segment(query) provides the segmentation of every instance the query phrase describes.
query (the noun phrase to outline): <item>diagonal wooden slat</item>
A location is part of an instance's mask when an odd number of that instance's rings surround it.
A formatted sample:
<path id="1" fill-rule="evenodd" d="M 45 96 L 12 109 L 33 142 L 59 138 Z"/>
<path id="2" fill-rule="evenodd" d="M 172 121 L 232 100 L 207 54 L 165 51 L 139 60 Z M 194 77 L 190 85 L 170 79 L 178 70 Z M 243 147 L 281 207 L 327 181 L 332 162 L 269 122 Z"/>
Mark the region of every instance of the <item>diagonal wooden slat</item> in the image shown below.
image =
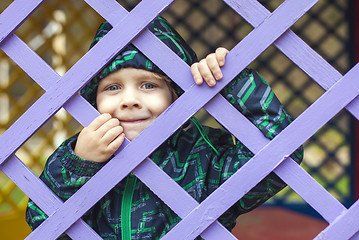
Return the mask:
<path id="1" fill-rule="evenodd" d="M 355 240 L 359 239 L 359 224 L 357 220 L 357 219 L 359 212 L 359 201 L 356 201 L 348 210 L 338 217 L 337 221 L 336 221 L 331 224 L 320 233 L 318 235 L 315 239 L 316 240 L 325 239 L 329 240 L 346 239 L 350 239 Z"/>
<path id="2" fill-rule="evenodd" d="M 325 90 L 329 89 L 335 82 L 344 76 L 341 74 L 324 59 L 304 42 L 303 40 L 290 30 L 289 30 L 278 40 L 273 44 L 306 73 L 318 83 Z M 260 24 L 270 15 L 270 12 L 256 0 L 224 0 L 227 4 L 250 23 L 254 27 L 256 27 Z M 354 100 L 345 107 L 353 116 L 359 119 L 359 98 Z"/>
<path id="3" fill-rule="evenodd" d="M 355 78 L 359 72 L 359 63 L 340 80 L 335 84 L 286 128 L 231 177 L 209 196 L 203 202 L 164 237 L 164 239 L 177 239 L 181 235 L 183 239 L 193 239 L 197 236 L 227 209 L 231 206 L 257 183 L 272 171 L 293 152 L 297 147 L 301 145 L 321 127 L 358 95 L 359 83 Z M 202 219 L 200 225 L 193 226 L 192 223 L 196 219 Z M 347 92 L 344 97 L 342 92 Z M 239 187 L 238 182 L 243 183 Z M 286 148 L 281 148 L 281 146 L 286 146 Z M 220 201 L 220 205 L 215 203 Z"/>
<path id="4" fill-rule="evenodd" d="M 15 155 L 7 162 L 0 166 L 0 170 L 4 172 L 16 185 L 20 187 L 25 194 L 30 198 L 37 199 L 36 203 L 47 215 L 51 215 L 60 205 L 61 207 L 62 202 L 40 179 L 19 159 Z M 98 234 L 83 221 L 80 219 L 70 228 L 66 232 L 71 238 L 76 239 L 101 239 Z M 36 188 L 34 188 L 34 184 L 36 184 Z"/>
<path id="5" fill-rule="evenodd" d="M 358 210 L 356 202 L 348 211 L 316 182 L 299 166 L 290 159 L 283 160 L 283 155 L 288 156 L 290 151 L 295 149 L 305 137 L 309 137 L 318 126 L 332 116 L 333 112 L 339 110 L 349 103 L 348 99 L 354 98 L 357 85 L 352 84 L 349 96 L 339 96 L 338 89 L 348 89 L 349 87 L 347 82 L 353 83 L 353 75 L 357 74 L 358 70 L 357 66 L 350 71 L 343 79 L 339 80 L 342 76 L 331 66 L 293 33 L 287 30 L 274 44 L 299 66 L 310 76 L 316 80 L 324 89 L 329 89 L 333 84 L 333 87 L 327 92 L 315 103 L 315 107 L 311 107 L 274 140 L 264 147 L 269 140 L 265 139 L 257 133 L 252 136 L 246 131 L 247 146 L 253 146 L 254 152 L 258 152 L 254 159 L 249 162 L 252 166 L 266 157 L 271 155 L 271 147 L 279 146 L 283 145 L 284 140 L 287 135 L 292 132 L 296 133 L 293 126 L 299 125 L 299 129 L 305 130 L 304 133 L 300 133 L 301 140 L 295 139 L 296 143 L 290 143 L 288 149 L 282 152 L 280 150 L 273 153 L 277 160 L 272 160 L 271 164 L 275 164 L 267 169 L 258 167 L 251 171 L 261 169 L 260 177 L 264 177 L 272 169 L 281 177 L 325 218 L 328 222 L 333 223 L 317 237 L 319 239 L 324 238 L 333 239 L 337 239 L 345 236 L 340 234 L 341 230 L 346 232 L 345 238 L 349 238 L 358 231 L 358 224 L 346 224 L 354 220 Z M 171 66 L 164 67 L 164 71 L 177 82 L 184 74 L 187 81 L 179 83 L 187 92 L 165 113 L 151 126 L 143 132 L 142 136 L 126 146 L 123 146 L 122 151 L 118 154 L 114 160 L 119 161 L 110 165 L 119 168 L 126 156 L 130 156 L 141 144 L 145 143 L 145 139 L 156 130 L 167 117 L 173 118 L 176 110 L 183 110 L 190 102 L 190 97 L 193 97 L 200 93 L 209 96 L 203 97 L 195 102 L 195 107 L 191 108 L 177 123 L 169 126 L 164 134 L 158 134 L 159 140 L 145 151 L 139 154 L 136 163 L 126 167 L 116 179 L 117 183 L 144 159 L 146 155 L 162 142 L 160 139 L 164 139 L 197 110 L 207 102 L 228 82 L 231 77 L 233 78 L 249 61 L 257 56 L 270 44 L 277 38 L 279 33 L 282 29 L 279 30 L 271 28 L 270 19 L 278 19 L 273 21 L 282 21 L 290 27 L 292 24 L 292 19 L 286 22 L 285 14 L 271 14 L 257 2 L 250 0 L 246 1 L 240 0 L 236 1 L 226 0 L 228 4 L 243 16 L 247 16 L 257 26 L 251 37 L 247 38 L 232 51 L 228 57 L 231 61 L 240 62 L 239 67 L 235 69 L 233 64 L 225 67 L 224 72 L 227 77 L 219 84 L 215 90 L 211 89 L 198 90 L 198 86 L 191 86 L 191 75 L 187 66 L 182 65 L 178 68 L 184 69 L 180 76 Z M 1 155 L 4 149 L 6 154 L 0 156 L 0 167 L 17 182 L 24 176 L 28 176 L 38 183 L 39 179 L 31 173 L 24 173 L 29 169 L 24 168 L 21 161 L 11 154 L 29 137 L 55 112 L 63 105 L 74 117 L 78 116 L 79 120 L 83 125 L 87 125 L 98 113 L 83 99 L 76 94 L 72 98 L 71 95 L 84 85 L 86 81 L 94 75 L 96 70 L 82 73 L 83 79 L 75 82 L 76 86 L 72 91 L 63 91 L 59 93 L 60 103 L 50 106 L 43 115 L 37 118 L 35 124 L 25 124 L 26 130 L 21 140 L 12 142 L 8 152 L 5 147 L 0 148 Z M 0 23 L 5 22 L 11 12 L 15 12 L 23 4 L 22 9 L 18 17 L 12 19 L 13 21 L 8 25 L 0 25 L 0 46 L 4 47 L 12 45 L 13 51 L 16 44 L 26 47 L 16 36 L 10 34 L 44 1 L 21 1 L 19 0 L 10 5 L 6 11 L 0 15 Z M 216 198 L 211 195 L 203 204 L 199 205 L 193 201 L 186 193 L 181 193 L 190 204 L 190 207 L 184 207 L 174 201 L 167 200 L 172 209 L 176 209 L 184 219 L 173 231 L 168 234 L 165 238 L 170 238 L 175 231 L 180 231 L 181 235 L 174 236 L 170 239 L 182 238 L 183 231 L 191 231 L 192 226 L 186 222 L 194 216 L 200 216 L 208 201 L 216 204 L 220 198 Z M 79 200 L 81 194 L 91 194 L 91 187 L 95 187 L 101 179 L 97 175 L 97 180 L 92 180 L 92 183 L 86 186 L 82 192 L 71 198 L 72 202 L 61 205 L 57 200 L 51 201 L 50 206 L 43 206 L 53 212 L 55 206 L 59 206 L 59 211 L 54 211 L 55 217 L 51 216 L 41 227 L 40 234 L 36 235 L 37 233 L 30 235 L 30 239 L 36 236 L 48 237 L 46 234 L 53 231 L 54 226 L 45 228 L 55 219 L 65 215 L 60 212 L 61 209 L 69 211 L 79 205 L 73 201 Z M 165 198 L 165 189 L 158 188 L 155 184 L 162 178 L 166 177 L 150 159 L 145 159 L 134 171 L 140 179 L 146 180 L 150 188 L 155 189 L 155 193 Z M 90 5 L 98 10 L 99 13 L 114 22 L 121 21 L 123 14 L 128 14 L 114 1 L 98 0 L 100 1 L 86 0 Z M 81 230 L 76 227 L 89 227 L 86 225 L 81 225 L 81 221 L 76 221 L 99 196 L 91 196 L 91 199 L 85 202 L 87 206 L 79 206 L 79 212 L 71 217 L 72 219 L 64 221 L 67 226 L 76 223 L 67 231 L 76 238 L 87 235 L 82 235 Z M 190 239 L 193 238 L 207 228 L 225 207 L 220 206 L 211 213 L 205 218 L 210 220 L 205 223 L 201 222 L 197 230 L 186 236 Z M 204 107 L 223 123 L 228 122 L 228 118 L 220 116 L 220 111 L 218 105 L 221 101 L 225 101 L 221 96 L 217 96 L 209 103 Z M 0 138 L 0 146 L 5 144 L 7 140 L 11 139 L 11 135 L 20 130 L 21 123 L 26 123 L 36 111 L 32 108 L 26 116 L 21 118 L 18 124 Z M 324 99 L 329 103 L 337 100 L 338 102 L 333 104 L 335 109 L 330 109 L 329 113 L 323 113 L 320 117 L 314 118 L 318 121 L 312 126 L 310 130 L 306 130 L 304 124 L 299 123 L 308 121 L 310 113 L 314 116 L 318 115 L 325 108 Z M 259 36 L 264 35 L 264 32 L 269 32 L 274 35 L 271 40 L 258 39 L 263 41 L 258 49 L 246 48 L 256 38 L 252 36 Z M 71 80 L 71 78 L 76 76 L 73 69 L 65 78 L 61 78 L 56 74 L 51 73 L 50 75 L 57 83 L 59 87 L 62 82 L 68 87 L 72 87 L 71 83 L 66 83 L 63 79 Z M 46 82 L 41 82 L 46 78 L 40 77 L 42 73 L 38 72 L 25 64 L 20 63 L 19 65 L 23 65 L 29 75 L 34 75 L 40 85 L 46 85 Z M 159 41 L 146 30 L 141 36 L 134 41 L 136 46 L 140 46 L 147 36 L 153 42 Z M 304 182 L 314 186 L 317 193 L 313 196 L 309 196 L 305 189 L 305 185 L 295 178 L 301 178 L 306 180 Z M 357 100 L 354 100 L 347 108 L 355 117 L 359 113 Z M 209 238 L 216 236 L 220 237 L 221 225 L 219 224 L 206 231 L 212 231 L 208 236 Z M 150 175 L 146 173 L 146 169 L 163 174 L 152 182 L 148 178 Z M 52 101 L 49 93 L 55 94 L 55 87 L 49 86 L 46 97 L 42 99 L 44 107 L 46 99 Z M 228 191 L 234 191 L 230 184 L 235 185 L 235 178 L 231 179 L 222 187 L 218 191 L 222 191 L 229 185 Z M 86 60 L 90 62 L 89 57 L 85 57 L 75 69 L 80 70 L 85 69 Z M 251 179 L 250 183 L 241 187 L 238 194 L 243 194 L 250 185 L 256 183 L 255 179 Z M 305 12 L 310 8 L 305 1 L 298 1 L 300 6 L 304 6 L 302 10 Z M 53 198 L 53 193 L 43 194 L 44 202 Z M 147 51 L 145 45 L 140 47 L 141 51 L 145 50 L 152 60 L 153 51 Z M 57 236 L 67 229 L 61 226 L 62 230 L 58 230 L 53 236 Z M 239 138 L 241 138 L 234 128 L 227 128 Z M 102 60 L 96 64 L 98 69 L 104 64 L 105 60 Z M 263 143 L 254 147 L 254 141 L 259 139 Z M 106 185 L 107 190 L 102 191 L 99 195 L 103 196 L 109 189 L 110 185 Z M 33 195 L 36 193 L 37 189 L 31 189 L 28 194 Z M 281 7 L 283 10 L 285 4 L 290 5 L 293 1 L 288 0 Z M 164 186 L 169 186 L 175 182 L 168 180 Z M 321 204 L 315 197 L 318 197 L 328 205 Z M 101 171 L 100 176 L 111 172 L 110 170 L 106 171 Z M 245 168 L 240 170 L 241 174 L 248 174 Z M 16 175 L 15 169 L 24 169 Z M 255 132 L 257 130 L 250 124 L 251 131 Z M 54 71 L 49 67 L 44 67 L 45 70 Z M 239 199 L 236 197 L 227 201 L 235 201 Z M 34 107 L 40 109 L 41 102 Z M 222 106 L 232 107 L 226 102 Z M 19 56 L 20 50 L 15 54 L 15 58 Z M 110 50 L 107 51 L 108 56 L 112 56 Z M 238 122 L 244 123 L 248 120 L 244 119 Z M 252 6 L 251 11 L 246 11 L 247 8 Z M 233 236 L 227 235 L 228 239 L 232 239 Z M 20 56 L 17 62 L 23 61 Z M 115 48 L 115 51 L 120 51 L 120 48 Z M 281 162 L 282 162 L 277 168 L 273 168 Z M 129 38 L 122 42 L 131 41 Z M 297 49 L 304 49 L 299 53 Z M 185 103 L 184 108 L 179 105 Z M 25 187 L 24 183 L 17 183 Z M 194 209 L 193 213 L 188 212 L 192 209 Z M 160 12 L 164 9 L 156 9 Z M 330 209 L 324 209 L 329 205 Z M 24 53 L 29 53 L 33 57 L 30 51 Z M 105 184 L 109 178 L 104 180 Z M 258 17 L 254 17 L 256 12 Z M 207 236 L 205 231 L 203 236 Z M 171 54 L 165 54 L 167 57 Z M 287 11 L 291 13 L 295 11 Z M 175 62 L 179 60 L 175 58 Z M 159 65 L 154 59 L 155 63 Z M 319 113 L 315 112 L 317 109 Z M 138 33 L 142 28 L 137 31 Z"/>
<path id="6" fill-rule="evenodd" d="M 55 82 L 61 77 L 20 39 L 15 34 L 1 45 L 3 51 L 11 58 L 41 86 L 44 90 L 48 90 L 51 86 L 51 83 Z M 78 95 L 74 95 L 63 107 L 79 122 L 86 127 L 89 123 L 87 118 L 94 119 L 98 114 L 88 102 Z M 187 200 L 193 204 L 185 204 L 188 211 L 184 211 L 177 205 L 171 202 L 172 198 L 166 200 L 167 193 L 158 192 L 158 196 L 165 202 L 180 216 L 185 216 L 184 214 L 189 212 L 191 208 L 189 207 L 195 207 L 197 202 L 193 200 L 193 199 L 187 192 L 183 191 L 182 193 L 176 193 L 183 199 L 189 199 Z M 219 233 L 222 237 L 228 235 L 227 239 L 236 239 L 229 231 L 224 228 L 217 222 L 215 225 L 219 225 L 215 229 L 220 229 Z M 37 194 L 27 194 L 28 196 L 32 195 L 31 199 L 41 207 L 44 205 L 41 202 L 42 196 Z M 148 37 L 152 37 L 152 41 L 158 41 L 157 37 L 153 37 L 152 33 L 146 30 L 147 34 L 142 34 L 134 44 Z M 34 186 L 38 180 L 33 182 L 33 188 L 27 188 L 26 186 L 18 185 L 22 190 L 26 189 L 29 191 L 40 191 Z M 159 170 L 157 166 L 148 165 L 148 167 L 158 171 L 156 171 L 156 175 L 167 175 L 161 170 Z M 206 235 L 206 239 L 218 239 L 218 236 L 214 234 L 203 234 Z M 154 187 L 159 184 L 155 183 L 149 186 L 154 193 Z M 176 183 L 174 189 L 182 189 Z M 50 216 L 52 212 L 44 211 Z M 123 10 L 123 18 L 127 12 Z M 142 175 L 148 175 L 147 170 Z M 144 177 L 138 176 L 143 181 L 144 181 Z M 33 68 L 33 64 L 37 66 L 37 68 Z M 6 174 L 10 174 L 10 168 Z M 150 158 L 145 161 L 151 162 Z M 11 171 L 18 171 L 15 168 Z M 152 45 L 149 43 L 147 47 Z M 44 191 L 42 195 L 46 195 Z M 168 50 L 166 46 L 163 47 Z"/>
<path id="7" fill-rule="evenodd" d="M 273 171 L 280 177 L 324 218 L 330 223 L 334 221 L 346 208 L 309 175 L 306 171 L 291 159 L 288 158 Z M 207 111 L 240 141 L 254 153 L 258 152 L 271 141 L 264 137 L 262 133 L 248 120 L 241 114 L 230 104 L 223 97 L 217 96 L 214 101 L 212 101 L 205 106 Z M 241 124 L 234 124 L 232 118 L 240 120 Z M 308 191 L 307 185 L 311 185 L 311 191 Z M 229 112 L 231 112 L 231 118 L 227 117 Z M 327 204 L 325 205 L 321 204 L 324 200 Z"/>
<path id="8" fill-rule="evenodd" d="M 34 0 L 30 1 L 26 0 L 18 0 L 12 2 L 0 15 L 0 23 L 8 23 L 6 24 L 0 24 L 0 44 L 12 33 L 31 15 L 45 0 Z"/>
<path id="9" fill-rule="evenodd" d="M 18 37 L 14 33 L 7 38 L 0 47 L 6 54 L 47 92 L 53 85 L 55 83 L 61 78 L 59 74 L 55 71 L 40 57 L 30 48 Z M 86 126 L 90 123 L 90 119 L 94 119 L 99 114 L 94 112 L 88 109 L 92 107 L 87 101 L 77 94 L 75 94 L 68 103 L 63 106 L 78 122 L 84 126 Z M 35 65 L 37 68 L 32 67 Z"/>
<path id="10" fill-rule="evenodd" d="M 168 0 L 157 4 L 151 4 L 148 0 L 142 2 L 122 21 L 116 26 L 93 48 L 78 62 L 53 86 L 15 122 L 0 138 L 0 144 L 4 144 L 0 149 L 0 165 L 9 157 L 46 121 L 57 111 L 58 111 L 65 102 L 82 87 L 86 84 L 86 82 L 94 76 L 103 65 L 117 53 L 143 29 L 152 21 L 155 16 L 163 11 L 172 1 Z M 155 15 L 151 15 L 148 11 L 140 18 L 136 17 L 138 12 L 150 6 L 154 11 L 158 11 Z M 116 35 L 117 31 L 123 31 L 129 33 L 125 35 Z M 16 139 L 9 137 L 16 135 L 21 130 L 22 134 Z M 100 49 L 104 46 L 112 46 L 112 49 L 108 48 Z"/>
<path id="11" fill-rule="evenodd" d="M 261 52 L 258 48 L 262 48 L 262 51 L 272 43 L 277 38 L 286 31 L 290 25 L 288 22 L 294 23 L 298 18 L 300 14 L 293 14 L 293 16 L 283 16 L 285 11 L 292 6 L 287 3 L 279 12 L 278 16 L 271 18 L 263 25 L 255 30 L 249 35 L 236 47 L 229 54 L 227 59 L 235 58 L 228 62 L 236 63 L 235 59 L 238 58 L 238 52 L 244 52 L 251 56 L 246 56 L 246 60 L 236 64 L 236 70 L 231 70 L 231 65 L 227 65 L 223 70 L 226 77 L 218 83 L 216 88 L 193 86 L 186 92 L 171 106 L 125 148 L 110 162 L 90 180 L 76 193 L 68 200 L 63 205 L 58 211 L 51 216 L 30 235 L 40 237 L 43 229 L 51 229 L 52 222 L 57 222 L 65 216 L 67 216 L 66 220 L 73 221 L 77 218 L 68 210 L 72 208 L 78 209 L 80 215 L 84 214 L 92 205 L 118 182 L 121 180 L 151 152 L 155 150 L 160 144 L 162 139 L 166 139 L 193 114 L 199 110 L 203 105 L 206 102 L 232 79 L 251 61 L 258 56 Z M 259 45 L 253 46 L 252 52 L 244 47 L 262 34 L 266 35 L 267 31 L 274 34 L 263 40 Z M 98 196 L 91 196 L 91 189 L 97 189 L 96 184 L 96 179 L 102 179 L 101 189 L 97 191 Z M 116 165 L 120 159 L 132 159 L 124 166 L 120 167 Z M 174 120 L 167 123 L 165 130 L 161 123 L 166 117 Z M 63 232 L 64 229 L 58 228 L 52 230 L 57 234 Z M 297 8 L 301 15 L 305 13 L 305 7 Z M 287 21 L 278 23 L 279 16 L 285 17 Z M 314 4 L 314 1 L 302 2 L 302 6 L 306 4 Z M 184 112 L 182 106 L 193 106 Z M 84 194 L 90 197 L 85 200 L 81 197 Z M 162 131 L 155 131 L 158 127 L 162 127 Z M 146 141 L 150 136 L 151 142 Z M 64 223 L 64 228 L 68 225 Z M 136 155 L 132 154 L 136 151 Z M 270 23 L 276 23 L 275 25 Z"/>

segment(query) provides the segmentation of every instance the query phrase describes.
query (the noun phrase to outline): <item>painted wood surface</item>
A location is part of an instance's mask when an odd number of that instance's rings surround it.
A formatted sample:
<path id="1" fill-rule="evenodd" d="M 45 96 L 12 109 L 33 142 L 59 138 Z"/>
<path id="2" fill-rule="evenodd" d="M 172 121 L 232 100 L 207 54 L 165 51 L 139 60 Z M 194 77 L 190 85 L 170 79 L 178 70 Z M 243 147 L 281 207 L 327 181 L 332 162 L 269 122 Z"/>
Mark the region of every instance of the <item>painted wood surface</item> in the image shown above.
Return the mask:
<path id="1" fill-rule="evenodd" d="M 161 144 L 163 140 L 168 138 L 178 127 L 182 125 L 207 102 L 216 94 L 232 79 L 284 32 L 292 25 L 282 19 L 284 16 L 293 23 L 302 15 L 298 13 L 291 16 L 284 14 L 292 6 L 288 3 L 285 7 L 279 8 L 277 13 L 280 17 L 275 14 L 268 18 L 267 21 L 250 34 L 234 48 L 227 56 L 228 62 L 235 63 L 236 68 L 231 67 L 230 63 L 222 69 L 226 77 L 219 82 L 216 88 L 202 87 L 194 85 L 187 91 L 145 130 L 126 147 L 110 162 L 67 201 L 64 204 L 58 211 L 51 216 L 31 234 L 36 238 L 41 237 L 42 229 L 49 229 L 54 228 L 51 233 L 59 234 L 65 230 L 69 225 L 65 222 L 69 221 L 71 225 L 77 217 L 68 205 L 76 209 L 78 214 L 82 215 L 95 203 L 129 173 L 136 166 Z M 97 191 L 97 196 L 90 195 L 93 189 L 97 189 L 98 182 L 95 179 L 101 179 L 101 189 Z M 131 159 L 124 168 L 122 161 L 115 161 L 118 159 Z M 55 229 L 54 224 L 59 221 L 63 221 L 63 225 Z M 300 13 L 305 14 L 302 6 L 297 8 Z M 171 119 L 171 121 L 167 121 L 165 127 L 162 123 L 163 119 Z M 249 43 L 256 42 L 256 38 L 262 40 L 256 44 L 252 44 L 248 47 Z M 272 34 L 267 39 L 260 36 L 267 36 L 269 31 Z M 241 57 L 243 58 L 240 64 L 236 60 Z M 83 195 L 90 196 L 85 199 L 82 198 Z M 314 5 L 314 1 L 308 1 L 309 2 Z M 155 130 L 161 128 L 161 132 Z M 150 143 L 147 139 L 151 139 Z"/>
<path id="2" fill-rule="evenodd" d="M 358 239 L 359 222 L 355 221 L 359 210 L 358 201 L 348 210 L 288 156 L 309 138 L 338 112 L 345 107 L 358 119 L 359 113 L 357 96 L 359 92 L 359 82 L 355 79 L 359 72 L 359 65 L 355 66 L 344 77 L 289 29 L 289 28 L 319 0 L 287 0 L 272 13 L 254 0 L 223 0 L 256 28 L 231 50 L 227 57 L 227 63 L 223 70 L 225 78 L 213 88 L 194 86 L 189 67 L 151 33 L 147 30 L 142 31 L 153 19 L 171 4 L 173 0 L 161 1 L 145 0 L 129 13 L 113 0 L 87 0 L 85 1 L 114 26 L 113 30 L 70 69 L 62 78 L 22 41 L 13 33 L 44 1 L 32 1 L 18 0 L 13 2 L 0 16 L 0 48 L 11 58 L 33 79 L 47 92 L 24 113 L 0 138 L 0 169 L 47 213 L 50 217 L 33 232 L 27 239 L 50 239 L 58 237 L 64 232 L 74 239 L 101 239 L 80 217 L 121 180 L 132 172 L 182 218 L 181 222 L 164 237 L 164 239 L 193 239 L 199 235 L 207 239 L 236 239 L 216 219 L 270 172 L 274 171 L 330 224 L 325 230 L 318 235 L 316 239 Z M 81 97 L 77 93 L 99 70 L 103 66 L 130 41 L 157 65 L 186 92 L 132 142 L 126 141 L 116 153 L 115 158 L 104 167 L 87 183 L 67 201 L 63 203 L 13 154 L 30 137 L 54 114 L 63 106 L 81 125 L 87 126 L 99 113 Z M 272 141 L 264 138 L 260 131 L 230 105 L 218 92 L 234 77 L 272 44 L 276 46 L 305 72 L 322 86 L 327 92 L 323 95 Z M 199 204 L 150 160 L 147 156 L 202 107 L 203 107 L 252 151 L 256 154 L 250 161 L 203 202 Z M 231 120 L 234 116 L 237 120 L 235 124 Z"/>

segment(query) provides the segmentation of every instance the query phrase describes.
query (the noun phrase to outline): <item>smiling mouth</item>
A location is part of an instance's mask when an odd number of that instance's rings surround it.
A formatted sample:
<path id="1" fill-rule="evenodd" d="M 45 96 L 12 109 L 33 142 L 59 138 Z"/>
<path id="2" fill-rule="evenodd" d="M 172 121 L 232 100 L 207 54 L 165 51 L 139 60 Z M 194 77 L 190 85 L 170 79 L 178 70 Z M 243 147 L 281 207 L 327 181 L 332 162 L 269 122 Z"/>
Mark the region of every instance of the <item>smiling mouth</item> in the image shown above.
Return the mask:
<path id="1" fill-rule="evenodd" d="M 131 124 L 140 123 L 145 121 L 148 119 L 134 119 L 132 120 L 120 120 L 120 123 Z"/>

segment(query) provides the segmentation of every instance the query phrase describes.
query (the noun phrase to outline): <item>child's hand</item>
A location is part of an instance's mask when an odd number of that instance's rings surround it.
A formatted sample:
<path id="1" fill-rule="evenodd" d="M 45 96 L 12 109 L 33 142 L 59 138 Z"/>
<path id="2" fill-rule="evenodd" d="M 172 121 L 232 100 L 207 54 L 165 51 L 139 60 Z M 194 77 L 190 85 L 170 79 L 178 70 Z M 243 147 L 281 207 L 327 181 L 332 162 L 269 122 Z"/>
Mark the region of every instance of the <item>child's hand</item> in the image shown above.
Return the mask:
<path id="1" fill-rule="evenodd" d="M 225 57 L 229 52 L 228 50 L 222 47 L 216 49 L 215 53 L 213 53 L 209 54 L 206 58 L 201 60 L 200 62 L 192 64 L 191 69 L 192 74 L 196 84 L 200 86 L 203 82 L 203 79 L 208 85 L 208 86 L 212 87 L 216 85 L 216 81 L 220 80 L 224 77 L 220 68 L 224 65 L 225 61 Z"/>
<path id="2" fill-rule="evenodd" d="M 103 162 L 110 158 L 121 145 L 124 140 L 124 135 L 123 130 L 118 119 L 112 118 L 110 114 L 106 113 L 96 118 L 89 126 L 84 128 L 80 133 L 78 138 L 76 144 L 74 151 L 80 157 L 84 159 L 96 162 Z"/>

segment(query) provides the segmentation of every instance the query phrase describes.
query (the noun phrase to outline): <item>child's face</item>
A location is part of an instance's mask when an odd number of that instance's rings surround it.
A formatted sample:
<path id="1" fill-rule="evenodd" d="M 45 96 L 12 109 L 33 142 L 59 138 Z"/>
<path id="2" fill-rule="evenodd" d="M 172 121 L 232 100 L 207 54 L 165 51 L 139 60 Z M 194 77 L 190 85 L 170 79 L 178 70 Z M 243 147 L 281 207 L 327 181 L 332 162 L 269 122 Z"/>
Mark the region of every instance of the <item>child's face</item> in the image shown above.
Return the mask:
<path id="1" fill-rule="evenodd" d="M 112 117 L 119 119 L 120 123 L 124 130 L 125 136 L 130 140 L 132 140 L 157 118 L 173 101 L 172 98 L 172 94 L 168 85 L 164 79 L 160 78 L 151 72 L 146 70 L 131 68 L 124 68 L 110 74 L 99 82 L 96 101 L 98 110 L 101 113 L 108 113 L 112 115 Z"/>

